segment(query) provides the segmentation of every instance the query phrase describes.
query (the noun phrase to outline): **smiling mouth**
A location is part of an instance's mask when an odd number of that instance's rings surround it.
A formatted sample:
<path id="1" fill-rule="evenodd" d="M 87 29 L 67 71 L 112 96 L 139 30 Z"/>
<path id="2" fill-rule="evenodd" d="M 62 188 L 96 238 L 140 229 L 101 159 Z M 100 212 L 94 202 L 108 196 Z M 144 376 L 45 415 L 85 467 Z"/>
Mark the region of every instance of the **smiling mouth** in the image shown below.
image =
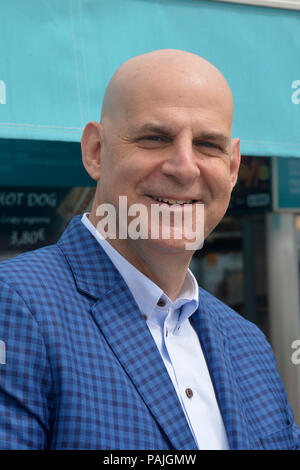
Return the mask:
<path id="1" fill-rule="evenodd" d="M 161 204 L 176 205 L 195 204 L 193 203 L 200 202 L 194 199 L 186 199 L 178 200 L 170 198 L 163 197 L 159 197 L 150 195 L 148 197 L 152 199 L 155 202 Z"/>

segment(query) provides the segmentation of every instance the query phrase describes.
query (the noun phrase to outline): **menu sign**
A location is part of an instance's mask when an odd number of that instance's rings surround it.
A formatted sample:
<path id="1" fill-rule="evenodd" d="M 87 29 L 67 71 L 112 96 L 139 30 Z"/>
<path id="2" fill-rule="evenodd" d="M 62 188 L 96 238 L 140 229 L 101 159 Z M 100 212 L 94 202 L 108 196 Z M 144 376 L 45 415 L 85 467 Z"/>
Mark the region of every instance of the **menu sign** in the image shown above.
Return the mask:
<path id="1" fill-rule="evenodd" d="M 56 242 L 73 215 L 83 212 L 88 209 L 94 195 L 95 188 L 85 187 L 64 188 L 50 187 L 37 187 L 33 188 L 23 187 L 7 187 L 0 188 L 0 259 L 5 259 L 25 251 L 36 249 Z"/>

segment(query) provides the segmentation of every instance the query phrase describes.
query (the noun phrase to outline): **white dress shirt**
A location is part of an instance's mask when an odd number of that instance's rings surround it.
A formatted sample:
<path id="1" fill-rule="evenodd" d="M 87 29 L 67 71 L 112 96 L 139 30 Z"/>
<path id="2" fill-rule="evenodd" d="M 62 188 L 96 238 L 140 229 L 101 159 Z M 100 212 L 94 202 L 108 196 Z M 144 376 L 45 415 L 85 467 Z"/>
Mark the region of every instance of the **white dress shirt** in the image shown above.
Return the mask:
<path id="1" fill-rule="evenodd" d="M 188 318 L 198 309 L 198 286 L 192 272 L 188 270 L 182 287 L 178 296 L 174 302 L 153 282 L 130 263 L 104 239 L 87 217 L 88 213 L 85 213 L 82 218 L 82 222 L 100 244 L 127 284 L 141 312 L 145 316 L 148 327 L 156 344 L 171 380 L 198 448 L 202 450 L 229 450 L 228 440 L 210 376 L 198 336 Z"/>

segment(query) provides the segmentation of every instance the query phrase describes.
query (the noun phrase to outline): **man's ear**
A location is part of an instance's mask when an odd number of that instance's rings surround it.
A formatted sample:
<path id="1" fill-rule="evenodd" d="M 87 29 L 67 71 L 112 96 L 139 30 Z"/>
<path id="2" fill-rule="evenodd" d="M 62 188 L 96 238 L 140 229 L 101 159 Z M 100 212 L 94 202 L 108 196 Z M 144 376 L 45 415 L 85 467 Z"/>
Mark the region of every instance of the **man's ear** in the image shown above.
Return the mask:
<path id="1" fill-rule="evenodd" d="M 236 183 L 238 176 L 241 158 L 240 151 L 240 139 L 236 138 L 232 140 L 231 149 L 230 169 L 231 179 L 231 189 L 233 189 Z"/>
<path id="2" fill-rule="evenodd" d="M 97 181 L 100 177 L 100 172 L 101 160 L 100 153 L 101 155 L 102 135 L 103 129 L 101 124 L 97 122 L 93 121 L 88 123 L 84 129 L 82 136 L 81 142 L 82 158 L 83 164 L 86 170 L 91 177 L 93 179 Z"/>

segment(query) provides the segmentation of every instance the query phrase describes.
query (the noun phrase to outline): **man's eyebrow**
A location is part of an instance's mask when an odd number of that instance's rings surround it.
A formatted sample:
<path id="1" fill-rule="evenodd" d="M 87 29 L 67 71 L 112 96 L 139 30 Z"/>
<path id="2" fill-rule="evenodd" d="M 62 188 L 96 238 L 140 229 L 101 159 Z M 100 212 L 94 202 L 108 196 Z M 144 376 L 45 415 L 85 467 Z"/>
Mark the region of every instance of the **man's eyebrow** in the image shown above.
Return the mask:
<path id="1" fill-rule="evenodd" d="M 146 123 L 136 129 L 136 132 L 140 134 L 140 133 L 147 132 L 151 132 L 159 134 L 171 135 L 173 133 L 170 127 L 163 125 L 148 123 Z"/>
<path id="2" fill-rule="evenodd" d="M 228 145 L 230 142 L 230 138 L 225 134 L 218 132 L 202 132 L 198 135 L 197 139 L 212 141 L 218 142 L 219 143 L 223 143 L 224 145 Z"/>

